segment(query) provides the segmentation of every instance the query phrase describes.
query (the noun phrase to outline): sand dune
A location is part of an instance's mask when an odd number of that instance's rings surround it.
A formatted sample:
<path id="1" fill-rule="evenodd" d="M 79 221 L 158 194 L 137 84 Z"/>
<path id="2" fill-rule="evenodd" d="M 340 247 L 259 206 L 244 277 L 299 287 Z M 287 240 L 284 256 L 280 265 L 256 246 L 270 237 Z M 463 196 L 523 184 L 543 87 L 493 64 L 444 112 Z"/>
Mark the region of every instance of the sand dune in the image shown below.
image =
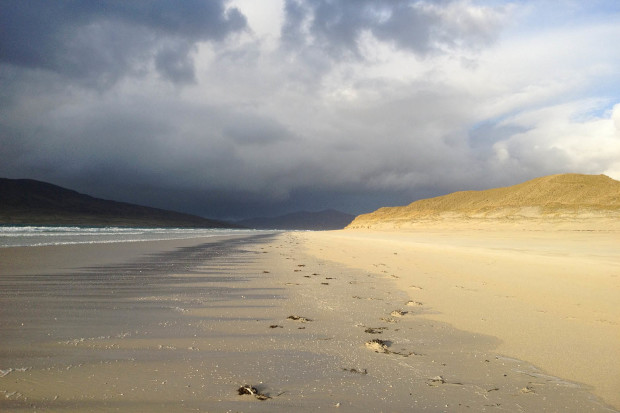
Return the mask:
<path id="1" fill-rule="evenodd" d="M 585 229 L 620 228 L 620 182 L 603 175 L 560 174 L 537 178 L 514 186 L 478 191 L 463 191 L 429 199 L 420 200 L 403 207 L 385 207 L 371 213 L 358 216 L 347 228 L 352 229 L 384 229 L 413 228 L 427 225 L 448 224 L 460 226 L 539 225 L 566 226 L 577 229 Z"/>

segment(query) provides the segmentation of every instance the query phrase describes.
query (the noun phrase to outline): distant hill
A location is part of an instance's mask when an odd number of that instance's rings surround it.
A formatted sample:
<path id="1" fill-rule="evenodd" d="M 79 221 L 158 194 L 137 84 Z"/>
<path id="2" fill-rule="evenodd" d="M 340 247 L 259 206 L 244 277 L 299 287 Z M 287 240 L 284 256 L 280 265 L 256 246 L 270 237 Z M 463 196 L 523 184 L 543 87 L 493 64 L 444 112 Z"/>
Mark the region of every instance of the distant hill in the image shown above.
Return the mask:
<path id="1" fill-rule="evenodd" d="M 474 225 L 486 224 L 521 223 L 538 221 L 548 223 L 581 222 L 607 219 L 612 224 L 616 225 L 620 223 L 620 182 L 603 175 L 560 174 L 537 178 L 514 186 L 478 191 L 457 192 L 443 196 L 416 201 L 406 206 L 381 208 L 374 212 L 358 216 L 347 228 L 376 228 L 390 229 L 415 227 L 419 225 L 445 223 L 468 223 Z"/>
<path id="2" fill-rule="evenodd" d="M 297 212 L 270 218 L 253 218 L 235 222 L 242 226 L 255 229 L 272 229 L 295 230 L 333 230 L 345 228 L 356 216 L 338 211 L 331 210 L 316 212 Z"/>
<path id="3" fill-rule="evenodd" d="M 10 179 L 0 178 L 0 224 L 31 225 L 61 225 L 171 227 L 220 228 L 236 227 L 235 225 L 187 214 L 114 201 L 99 199 L 68 189 L 48 183 L 29 179 Z"/>

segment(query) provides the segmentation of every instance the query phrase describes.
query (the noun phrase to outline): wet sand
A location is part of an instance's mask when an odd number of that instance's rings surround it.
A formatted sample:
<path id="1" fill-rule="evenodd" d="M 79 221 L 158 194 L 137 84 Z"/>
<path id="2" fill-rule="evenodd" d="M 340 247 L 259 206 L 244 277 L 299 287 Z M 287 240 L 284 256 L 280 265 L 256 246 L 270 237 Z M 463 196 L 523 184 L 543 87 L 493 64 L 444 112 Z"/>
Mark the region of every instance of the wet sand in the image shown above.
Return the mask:
<path id="1" fill-rule="evenodd" d="M 530 364 L 505 356 L 499 338 L 454 327 L 428 314 L 438 310 L 433 303 L 413 300 L 410 284 L 404 288 L 395 268 L 365 268 L 366 258 L 338 264 L 333 258 L 351 257 L 349 247 L 367 244 L 334 238 L 338 233 L 297 233 L 146 243 L 0 249 L 0 410 L 5 411 L 293 411 L 530 411 L 612 411 L 585 386 L 552 376 Z M 246 383 L 270 398 L 262 401 L 252 395 L 239 395 L 237 390 Z M 392 264 L 387 259 L 373 265 Z"/>

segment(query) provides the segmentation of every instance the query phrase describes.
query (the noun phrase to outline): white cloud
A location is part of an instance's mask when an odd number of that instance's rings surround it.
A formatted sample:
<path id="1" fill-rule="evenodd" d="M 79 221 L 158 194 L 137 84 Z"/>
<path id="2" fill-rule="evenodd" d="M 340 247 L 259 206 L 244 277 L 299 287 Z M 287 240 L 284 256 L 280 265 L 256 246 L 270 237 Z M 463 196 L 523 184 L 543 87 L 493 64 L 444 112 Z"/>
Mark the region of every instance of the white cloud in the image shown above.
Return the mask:
<path id="1" fill-rule="evenodd" d="M 261 39 L 264 47 L 273 50 L 279 43 L 279 37 L 284 19 L 284 0 L 263 0 L 259 1 L 253 0 L 234 0 L 229 3 L 229 7 L 236 7 L 246 16 L 249 28 L 257 38 Z"/>
<path id="2" fill-rule="evenodd" d="M 600 102 L 585 101 L 568 103 L 524 113 L 504 121 L 502 125 L 519 127 L 526 130 L 495 144 L 494 147 L 498 161 L 503 165 L 508 165 L 515 160 L 527 167 L 544 171 L 569 171 L 594 174 L 603 173 L 615 179 L 620 179 L 620 127 L 620 104 L 616 104 L 613 108 L 598 116 L 586 115 L 598 107 Z"/>

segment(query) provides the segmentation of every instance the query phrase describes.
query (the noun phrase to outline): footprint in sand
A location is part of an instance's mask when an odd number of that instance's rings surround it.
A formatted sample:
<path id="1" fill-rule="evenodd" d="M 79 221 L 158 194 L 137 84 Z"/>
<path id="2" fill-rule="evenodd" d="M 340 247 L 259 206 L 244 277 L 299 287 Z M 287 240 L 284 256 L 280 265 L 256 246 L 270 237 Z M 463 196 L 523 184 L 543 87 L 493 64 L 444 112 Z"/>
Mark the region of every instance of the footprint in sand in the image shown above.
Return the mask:
<path id="1" fill-rule="evenodd" d="M 395 310 L 390 313 L 390 315 L 393 317 L 401 317 L 407 314 L 408 313 L 407 311 L 399 310 Z"/>
<path id="2" fill-rule="evenodd" d="M 391 344 L 391 342 L 385 340 L 377 339 L 372 339 L 374 340 L 367 341 L 365 344 L 366 347 L 371 350 L 378 353 L 382 353 L 389 354 L 389 352 L 388 348 Z"/>
<path id="3" fill-rule="evenodd" d="M 390 354 L 397 355 L 405 357 L 408 357 L 412 355 L 418 356 L 422 355 L 414 352 L 402 352 L 390 351 L 389 348 L 393 343 L 390 341 L 378 339 L 373 339 L 365 343 L 365 346 L 369 349 L 377 353 Z"/>
<path id="4" fill-rule="evenodd" d="M 434 387 L 436 387 L 447 382 L 446 381 L 442 376 L 436 376 L 427 380 L 427 385 Z"/>
<path id="5" fill-rule="evenodd" d="M 422 306 L 423 304 L 423 303 L 416 301 L 409 301 L 405 304 L 408 306 Z"/>

